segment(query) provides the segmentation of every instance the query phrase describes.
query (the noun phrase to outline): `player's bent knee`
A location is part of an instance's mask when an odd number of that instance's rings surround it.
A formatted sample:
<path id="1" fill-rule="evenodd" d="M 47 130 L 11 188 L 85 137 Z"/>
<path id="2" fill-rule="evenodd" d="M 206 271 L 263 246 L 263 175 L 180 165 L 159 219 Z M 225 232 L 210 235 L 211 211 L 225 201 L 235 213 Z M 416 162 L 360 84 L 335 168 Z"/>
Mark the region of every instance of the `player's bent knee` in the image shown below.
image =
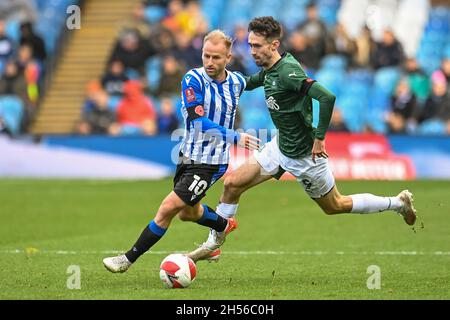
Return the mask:
<path id="1" fill-rule="evenodd" d="M 159 211 L 164 215 L 172 216 L 182 209 L 184 206 L 175 202 L 176 201 L 167 200 L 167 199 L 162 202 L 162 203 Z"/>
<path id="2" fill-rule="evenodd" d="M 224 187 L 227 192 L 235 194 L 240 194 L 241 192 L 241 188 L 238 183 L 238 180 L 232 175 L 228 176 L 227 176 L 224 181 Z"/>

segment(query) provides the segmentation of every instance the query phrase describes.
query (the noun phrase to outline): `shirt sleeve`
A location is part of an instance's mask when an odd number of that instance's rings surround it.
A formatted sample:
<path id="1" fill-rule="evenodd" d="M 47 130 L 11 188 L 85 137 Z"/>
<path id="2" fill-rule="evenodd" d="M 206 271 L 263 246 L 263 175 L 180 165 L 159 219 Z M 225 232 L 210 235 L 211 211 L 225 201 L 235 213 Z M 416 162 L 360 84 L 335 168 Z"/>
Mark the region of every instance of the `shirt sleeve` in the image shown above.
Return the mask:
<path id="1" fill-rule="evenodd" d="M 202 87 L 202 85 L 197 78 L 189 73 L 187 73 L 182 80 L 182 92 L 181 94 L 183 101 L 184 106 L 187 108 L 193 107 L 204 104 L 204 97 Z"/>
<path id="2" fill-rule="evenodd" d="M 315 134 L 315 138 L 320 140 L 324 140 L 327 131 L 330 123 L 336 97 L 329 91 L 318 83 L 314 82 L 308 91 L 308 96 L 319 101 L 319 120 Z"/>
<path id="3" fill-rule="evenodd" d="M 280 81 L 283 86 L 283 88 L 289 91 L 293 91 L 295 92 L 302 93 L 302 95 L 306 95 L 307 91 L 303 93 L 302 86 L 304 86 L 304 82 L 313 81 L 313 80 L 308 78 L 304 71 L 298 66 L 294 65 L 289 65 L 283 68 L 285 69 L 281 73 L 280 77 Z"/>
<path id="4" fill-rule="evenodd" d="M 264 78 L 265 74 L 264 70 L 261 70 L 260 72 L 250 76 L 245 77 L 246 85 L 245 91 L 250 91 L 256 88 L 264 85 Z"/>

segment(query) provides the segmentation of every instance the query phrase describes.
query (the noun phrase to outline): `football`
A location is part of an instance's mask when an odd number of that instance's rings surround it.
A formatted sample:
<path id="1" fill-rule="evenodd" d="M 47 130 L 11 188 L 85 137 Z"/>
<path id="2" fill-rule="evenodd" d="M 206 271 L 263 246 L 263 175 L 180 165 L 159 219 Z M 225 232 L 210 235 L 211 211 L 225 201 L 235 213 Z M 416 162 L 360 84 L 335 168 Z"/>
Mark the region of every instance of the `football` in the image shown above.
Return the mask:
<path id="1" fill-rule="evenodd" d="M 192 259 L 183 254 L 170 254 L 161 262 L 160 269 L 160 278 L 164 284 L 168 288 L 185 288 L 189 286 L 195 279 L 196 275 L 196 266 Z"/>

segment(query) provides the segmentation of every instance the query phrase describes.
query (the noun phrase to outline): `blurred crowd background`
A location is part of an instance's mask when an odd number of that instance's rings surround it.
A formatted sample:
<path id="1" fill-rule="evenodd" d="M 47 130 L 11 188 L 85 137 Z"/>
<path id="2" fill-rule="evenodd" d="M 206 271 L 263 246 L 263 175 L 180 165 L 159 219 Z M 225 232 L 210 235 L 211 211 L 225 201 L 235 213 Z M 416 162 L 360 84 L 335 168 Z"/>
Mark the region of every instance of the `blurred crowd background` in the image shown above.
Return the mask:
<path id="1" fill-rule="evenodd" d="M 284 25 L 283 50 L 292 53 L 304 67 L 309 76 L 320 82 L 337 96 L 330 131 L 373 132 L 387 134 L 450 135 L 450 1 L 410 0 L 192 0 L 160 0 L 134 1 L 127 12 L 116 10 L 121 19 L 112 23 L 115 31 L 113 41 L 106 52 L 98 53 L 90 48 L 98 39 L 94 38 L 76 52 L 69 45 L 75 38 L 74 34 L 90 27 L 84 23 L 84 12 L 96 3 L 107 7 L 116 1 L 96 0 L 1 0 L 0 5 L 0 133 L 9 135 L 55 133 L 75 134 L 140 135 L 166 134 L 183 125 L 180 109 L 180 83 L 185 71 L 202 65 L 201 54 L 203 36 L 211 29 L 221 28 L 235 39 L 233 47 L 234 58 L 228 68 L 249 75 L 259 70 L 252 60 L 247 42 L 247 24 L 255 16 L 272 15 Z M 273 128 L 262 90 L 244 93 L 241 99 L 236 128 Z M 85 57 L 102 54 L 100 72 L 95 72 L 98 62 L 92 63 L 92 73 L 78 82 L 74 80 L 78 70 L 87 67 L 81 58 L 70 60 L 71 51 Z M 77 4 L 81 9 L 81 30 L 68 30 L 66 8 Z M 57 74 L 59 70 L 66 75 L 69 67 L 74 76 L 63 78 Z M 106 12 L 97 12 L 98 20 L 110 14 Z M 318 106 L 315 102 L 314 111 L 317 120 Z"/>

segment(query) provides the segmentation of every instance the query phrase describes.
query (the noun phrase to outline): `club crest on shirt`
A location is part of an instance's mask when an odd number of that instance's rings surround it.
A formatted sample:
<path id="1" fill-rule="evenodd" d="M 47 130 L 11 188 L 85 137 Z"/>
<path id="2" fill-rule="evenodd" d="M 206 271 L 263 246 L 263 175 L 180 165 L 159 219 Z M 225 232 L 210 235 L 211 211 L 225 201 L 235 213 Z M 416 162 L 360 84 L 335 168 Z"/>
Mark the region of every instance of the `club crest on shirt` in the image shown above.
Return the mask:
<path id="1" fill-rule="evenodd" d="M 192 87 L 188 87 L 184 92 L 186 97 L 187 102 L 190 103 L 195 101 L 196 99 L 195 92 L 193 88 Z"/>
<path id="2" fill-rule="evenodd" d="M 235 83 L 234 85 L 233 83 L 233 91 L 236 99 L 237 97 L 238 99 L 240 92 L 240 85 L 239 83 Z"/>

